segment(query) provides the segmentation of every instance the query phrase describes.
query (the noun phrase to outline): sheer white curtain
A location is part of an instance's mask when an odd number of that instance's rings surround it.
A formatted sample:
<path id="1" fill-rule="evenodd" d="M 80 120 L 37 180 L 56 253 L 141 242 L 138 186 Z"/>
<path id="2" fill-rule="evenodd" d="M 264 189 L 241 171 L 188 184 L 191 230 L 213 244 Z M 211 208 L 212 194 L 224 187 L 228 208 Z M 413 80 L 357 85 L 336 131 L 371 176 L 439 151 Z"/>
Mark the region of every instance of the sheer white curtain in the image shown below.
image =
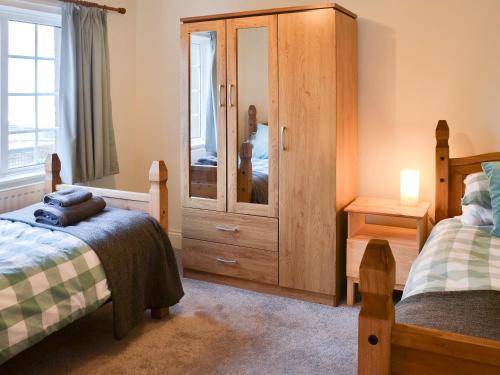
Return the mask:
<path id="1" fill-rule="evenodd" d="M 205 137 L 205 146 L 207 153 L 217 156 L 217 105 L 216 101 L 217 95 L 217 76 L 216 53 L 216 37 L 215 33 L 211 33 L 210 38 L 210 63 L 211 65 L 210 70 L 207 100 L 206 130 Z"/>

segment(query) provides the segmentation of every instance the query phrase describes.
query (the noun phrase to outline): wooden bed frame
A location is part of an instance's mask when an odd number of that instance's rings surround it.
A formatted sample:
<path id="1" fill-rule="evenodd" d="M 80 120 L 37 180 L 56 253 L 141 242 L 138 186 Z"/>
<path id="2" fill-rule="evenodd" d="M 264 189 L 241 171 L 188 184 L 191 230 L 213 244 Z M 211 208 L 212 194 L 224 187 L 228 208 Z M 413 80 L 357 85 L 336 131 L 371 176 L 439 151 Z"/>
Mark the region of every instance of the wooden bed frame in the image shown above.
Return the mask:
<path id="1" fill-rule="evenodd" d="M 110 206 L 125 209 L 144 212 L 149 214 L 153 217 L 158 220 L 164 230 L 168 233 L 168 192 L 166 184 L 168 179 L 168 171 L 164 161 L 154 161 L 151 166 L 149 173 L 150 189 L 148 193 L 141 193 L 109 189 L 97 188 L 85 186 L 77 186 L 102 197 Z M 61 167 L 61 163 L 58 155 L 54 153 L 47 156 L 45 163 L 45 192 L 48 193 L 67 188 L 71 185 L 62 184 L 60 175 Z M 169 308 L 157 308 L 151 309 L 151 317 L 155 319 L 160 319 L 169 314 Z"/>
<path id="2" fill-rule="evenodd" d="M 245 202 L 250 203 L 251 201 L 253 186 L 252 148 L 252 144 L 250 142 L 251 136 L 257 132 L 257 110 L 254 105 L 250 105 L 248 109 L 248 120 L 247 122 L 244 136 L 245 140 L 240 146 L 239 152 L 240 162 L 238 166 L 237 185 L 237 196 L 238 202 Z"/>
<path id="3" fill-rule="evenodd" d="M 380 375 L 385 374 L 500 374 L 500 341 L 497 341 L 409 325 L 395 323 L 395 312 L 392 296 L 392 292 L 395 282 L 395 262 L 388 241 L 372 240 L 367 247 L 360 268 L 360 291 L 362 296 L 358 335 L 358 374 Z M 460 200 L 464 191 L 464 179 L 467 174 L 481 171 L 481 162 L 500 160 L 500 152 L 461 158 L 449 158 L 449 129 L 446 121 L 440 120 L 436 129 L 436 221 L 462 214 Z"/>

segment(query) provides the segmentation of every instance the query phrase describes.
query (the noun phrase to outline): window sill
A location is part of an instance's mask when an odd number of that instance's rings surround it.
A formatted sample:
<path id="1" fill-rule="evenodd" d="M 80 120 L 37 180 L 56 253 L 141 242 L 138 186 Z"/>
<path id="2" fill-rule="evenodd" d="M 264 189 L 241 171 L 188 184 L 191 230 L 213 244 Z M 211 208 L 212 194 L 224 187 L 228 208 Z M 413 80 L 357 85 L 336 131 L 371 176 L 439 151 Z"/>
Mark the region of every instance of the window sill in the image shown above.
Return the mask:
<path id="1" fill-rule="evenodd" d="M 8 189 L 17 188 L 27 185 L 38 183 L 40 183 L 44 181 L 45 174 L 42 168 L 39 170 L 32 170 L 32 171 L 15 174 L 12 174 L 0 177 L 0 190 L 4 190 Z"/>

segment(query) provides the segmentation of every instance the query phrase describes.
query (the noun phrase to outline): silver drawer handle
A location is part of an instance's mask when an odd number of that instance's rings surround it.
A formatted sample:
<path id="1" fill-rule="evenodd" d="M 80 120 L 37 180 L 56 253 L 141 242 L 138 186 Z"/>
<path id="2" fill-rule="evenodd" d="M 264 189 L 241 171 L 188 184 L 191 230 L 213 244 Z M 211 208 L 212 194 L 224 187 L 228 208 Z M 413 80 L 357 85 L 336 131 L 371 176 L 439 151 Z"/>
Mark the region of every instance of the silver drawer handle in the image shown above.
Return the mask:
<path id="1" fill-rule="evenodd" d="M 230 232 L 234 233 L 238 232 L 238 227 L 219 226 L 218 226 L 216 226 L 216 229 L 222 231 L 226 232 Z"/>
<path id="2" fill-rule="evenodd" d="M 216 260 L 221 263 L 234 265 L 238 263 L 238 261 L 236 260 L 228 260 L 223 258 L 217 257 Z"/>

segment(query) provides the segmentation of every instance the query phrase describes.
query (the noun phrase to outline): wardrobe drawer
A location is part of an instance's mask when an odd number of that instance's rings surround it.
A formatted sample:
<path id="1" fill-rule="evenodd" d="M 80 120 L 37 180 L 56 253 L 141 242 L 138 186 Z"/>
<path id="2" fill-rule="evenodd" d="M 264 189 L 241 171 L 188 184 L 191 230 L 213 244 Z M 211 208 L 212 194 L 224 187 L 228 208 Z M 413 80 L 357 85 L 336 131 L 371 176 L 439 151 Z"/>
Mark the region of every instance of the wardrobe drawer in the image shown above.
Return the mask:
<path id="1" fill-rule="evenodd" d="M 264 250 L 217 243 L 183 238 L 182 260 L 184 268 L 233 277 L 257 281 L 270 284 L 278 284 L 278 253 Z"/>
<path id="2" fill-rule="evenodd" d="M 183 237 L 221 243 L 248 247 L 273 251 L 278 251 L 278 220 L 274 218 L 260 217 L 205 210 L 184 208 L 183 213 L 183 218 L 182 227 Z"/>

